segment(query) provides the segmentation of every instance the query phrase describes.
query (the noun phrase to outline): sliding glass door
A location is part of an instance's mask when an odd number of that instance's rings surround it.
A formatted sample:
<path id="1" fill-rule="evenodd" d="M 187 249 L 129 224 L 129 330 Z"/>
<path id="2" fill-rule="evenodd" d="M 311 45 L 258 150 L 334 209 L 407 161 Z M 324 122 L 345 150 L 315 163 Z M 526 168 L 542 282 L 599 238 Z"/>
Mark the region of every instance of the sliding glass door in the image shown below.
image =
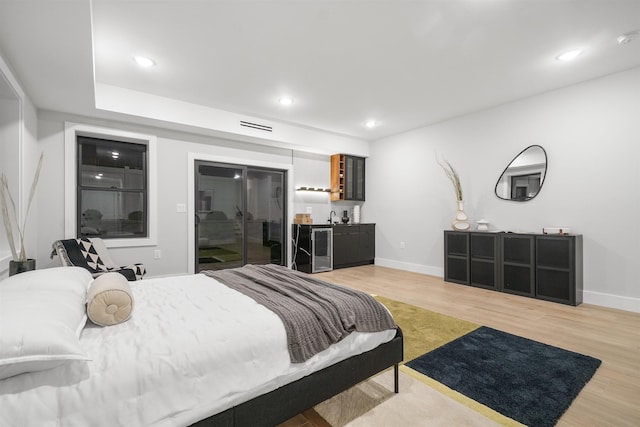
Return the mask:
<path id="1" fill-rule="evenodd" d="M 196 257 L 196 272 L 204 270 L 215 270 L 238 267 L 248 263 L 257 264 L 273 263 L 283 266 L 285 258 L 285 231 L 283 227 L 285 220 L 285 189 L 286 175 L 285 171 L 248 166 L 196 161 L 195 165 Z"/>

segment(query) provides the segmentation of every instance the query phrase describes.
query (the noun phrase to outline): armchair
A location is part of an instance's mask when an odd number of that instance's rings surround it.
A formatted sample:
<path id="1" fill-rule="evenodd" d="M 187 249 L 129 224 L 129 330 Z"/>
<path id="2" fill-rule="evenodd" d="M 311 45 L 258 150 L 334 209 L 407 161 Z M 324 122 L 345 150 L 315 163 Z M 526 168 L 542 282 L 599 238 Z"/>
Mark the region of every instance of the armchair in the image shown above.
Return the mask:
<path id="1" fill-rule="evenodd" d="M 82 267 L 90 271 L 94 278 L 108 272 L 117 272 L 123 275 L 130 281 L 140 280 L 146 272 L 144 265 L 139 263 L 125 266 L 116 266 L 110 257 L 102 239 L 98 238 L 81 238 L 77 239 L 72 239 L 58 240 L 53 243 L 53 250 L 52 254 L 58 254 L 63 266 L 77 266 Z"/>

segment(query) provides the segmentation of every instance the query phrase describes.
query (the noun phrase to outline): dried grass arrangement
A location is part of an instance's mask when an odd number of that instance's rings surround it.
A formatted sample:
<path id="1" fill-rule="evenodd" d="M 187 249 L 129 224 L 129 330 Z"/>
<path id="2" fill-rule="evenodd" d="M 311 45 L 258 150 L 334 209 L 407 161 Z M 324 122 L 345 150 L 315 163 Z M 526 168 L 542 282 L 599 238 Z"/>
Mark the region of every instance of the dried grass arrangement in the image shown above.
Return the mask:
<path id="1" fill-rule="evenodd" d="M 455 169 L 451 165 L 448 161 L 444 160 L 442 162 L 438 160 L 439 165 L 441 166 L 448 178 L 452 183 L 454 187 L 455 192 L 457 201 L 463 201 L 463 194 L 459 176 Z"/>
<path id="2" fill-rule="evenodd" d="M 31 187 L 26 211 L 21 224 L 16 206 L 9 190 L 7 178 L 4 172 L 0 178 L 0 201 L 5 229 L 7 236 L 13 259 L 16 262 L 26 261 L 27 259 L 24 243 L 24 235 L 26 224 L 30 209 L 33 200 L 43 161 L 43 154 L 41 154 L 38 163 L 32 183 Z M 20 246 L 18 251 L 14 238 L 14 223 L 19 239 Z"/>

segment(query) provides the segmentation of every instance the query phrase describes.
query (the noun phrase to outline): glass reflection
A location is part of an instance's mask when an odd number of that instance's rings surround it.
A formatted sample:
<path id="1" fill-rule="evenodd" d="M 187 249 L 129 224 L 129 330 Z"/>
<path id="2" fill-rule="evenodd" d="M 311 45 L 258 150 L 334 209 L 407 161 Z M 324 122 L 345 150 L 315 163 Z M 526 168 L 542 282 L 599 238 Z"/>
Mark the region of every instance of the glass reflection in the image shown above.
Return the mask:
<path id="1" fill-rule="evenodd" d="M 497 197 L 504 200 L 521 201 L 527 201 L 532 199 L 538 194 L 542 187 L 545 178 L 547 165 L 547 158 L 545 150 L 540 145 L 533 145 L 526 148 L 515 157 L 505 169 L 496 183 L 495 192 Z"/>

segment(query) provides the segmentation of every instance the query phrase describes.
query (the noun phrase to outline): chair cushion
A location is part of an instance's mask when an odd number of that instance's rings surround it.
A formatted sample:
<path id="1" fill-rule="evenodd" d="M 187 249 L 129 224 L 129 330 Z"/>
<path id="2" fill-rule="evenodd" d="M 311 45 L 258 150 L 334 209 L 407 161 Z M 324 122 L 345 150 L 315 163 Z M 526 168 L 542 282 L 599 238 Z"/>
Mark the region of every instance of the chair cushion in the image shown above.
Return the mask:
<path id="1" fill-rule="evenodd" d="M 96 247 L 90 239 L 86 238 L 79 238 L 81 239 L 76 239 L 79 245 L 80 251 L 88 266 L 95 272 L 108 271 L 108 267 L 101 257 Z"/>
<path id="2" fill-rule="evenodd" d="M 117 266 L 110 257 L 109 252 L 103 240 L 103 239 L 97 237 L 93 237 L 89 239 L 93 246 L 93 250 L 99 257 L 103 265 L 109 270 L 117 268 Z"/>
<path id="3" fill-rule="evenodd" d="M 118 272 L 126 277 L 129 281 L 140 280 L 144 276 L 146 270 L 143 264 L 138 263 L 120 267 L 116 267 L 113 263 L 102 240 L 98 238 L 94 239 L 82 238 L 77 239 L 70 239 L 55 241 L 53 244 L 53 249 L 59 256 L 64 266 L 76 266 L 86 268 L 95 278 L 107 272 Z"/>
<path id="4" fill-rule="evenodd" d="M 75 266 L 82 267 L 88 270 L 92 273 L 106 272 L 108 269 L 98 254 L 91 241 L 87 238 L 82 238 L 78 239 L 67 239 L 54 242 L 54 248 L 61 258 L 63 265 L 68 266 Z"/>

